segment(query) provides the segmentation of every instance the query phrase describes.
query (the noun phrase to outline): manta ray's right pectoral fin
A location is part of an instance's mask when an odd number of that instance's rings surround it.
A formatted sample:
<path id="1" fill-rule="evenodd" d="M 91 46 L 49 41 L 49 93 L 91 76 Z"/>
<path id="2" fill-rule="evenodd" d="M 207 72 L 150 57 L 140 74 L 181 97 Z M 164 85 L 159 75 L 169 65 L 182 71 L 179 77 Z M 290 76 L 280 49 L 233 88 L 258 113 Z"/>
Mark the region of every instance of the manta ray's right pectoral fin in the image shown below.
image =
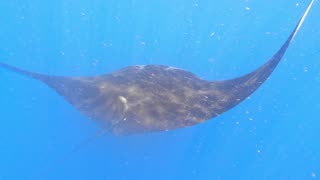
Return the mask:
<path id="1" fill-rule="evenodd" d="M 231 108 L 236 105 L 242 101 L 255 91 L 256 89 L 262 85 L 271 74 L 277 66 L 280 61 L 284 55 L 287 49 L 299 30 L 305 19 L 311 7 L 315 0 L 311 0 L 311 1 L 294 29 L 283 45 L 281 47 L 267 62 L 254 71 L 245 75 L 230 80 L 218 81 L 211 83 L 215 90 L 220 92 L 220 94 L 223 94 L 225 101 L 221 102 L 221 106 L 223 106 L 226 110 Z"/>

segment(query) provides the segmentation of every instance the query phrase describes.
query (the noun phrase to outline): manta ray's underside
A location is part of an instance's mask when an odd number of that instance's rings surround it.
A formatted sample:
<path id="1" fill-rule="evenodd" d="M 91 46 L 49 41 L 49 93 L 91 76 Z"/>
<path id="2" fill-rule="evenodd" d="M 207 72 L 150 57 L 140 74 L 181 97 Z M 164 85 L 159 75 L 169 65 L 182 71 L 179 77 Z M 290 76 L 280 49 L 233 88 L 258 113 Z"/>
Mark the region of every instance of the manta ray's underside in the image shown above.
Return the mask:
<path id="1" fill-rule="evenodd" d="M 259 87 L 271 74 L 283 56 L 291 42 L 295 36 L 310 9 L 313 2 L 312 0 L 294 30 L 279 50 L 264 64 L 253 72 L 234 79 L 221 81 L 207 81 L 199 78 L 190 72 L 183 70 L 161 65 L 131 66 L 112 73 L 98 76 L 86 77 L 68 77 L 47 75 L 26 71 L 0 62 L 0 66 L 7 69 L 41 81 L 52 88 L 82 113 L 98 122 L 111 133 L 116 134 L 128 134 L 159 131 L 163 131 L 195 125 L 217 116 L 233 107 L 245 99 Z"/>

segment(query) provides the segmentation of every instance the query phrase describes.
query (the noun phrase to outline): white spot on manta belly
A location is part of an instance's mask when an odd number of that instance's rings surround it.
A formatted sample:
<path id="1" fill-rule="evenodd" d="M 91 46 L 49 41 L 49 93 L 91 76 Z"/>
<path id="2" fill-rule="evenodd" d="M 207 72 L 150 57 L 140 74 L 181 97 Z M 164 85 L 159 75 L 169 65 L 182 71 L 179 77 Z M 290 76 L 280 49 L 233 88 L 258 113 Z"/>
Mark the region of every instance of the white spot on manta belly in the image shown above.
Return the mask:
<path id="1" fill-rule="evenodd" d="M 128 103 L 127 99 L 123 96 L 119 96 L 119 100 L 120 100 L 122 104 L 123 102 L 124 107 L 124 111 L 128 110 L 129 106 L 128 108 Z"/>
<path id="2" fill-rule="evenodd" d="M 184 70 L 182 69 L 170 66 L 164 69 L 167 70 Z"/>
<path id="3" fill-rule="evenodd" d="M 102 84 L 98 87 L 101 89 L 104 89 L 108 86 L 106 84 Z"/>
<path id="4" fill-rule="evenodd" d="M 145 68 L 145 65 L 137 65 L 135 66 L 136 68 L 141 70 Z"/>

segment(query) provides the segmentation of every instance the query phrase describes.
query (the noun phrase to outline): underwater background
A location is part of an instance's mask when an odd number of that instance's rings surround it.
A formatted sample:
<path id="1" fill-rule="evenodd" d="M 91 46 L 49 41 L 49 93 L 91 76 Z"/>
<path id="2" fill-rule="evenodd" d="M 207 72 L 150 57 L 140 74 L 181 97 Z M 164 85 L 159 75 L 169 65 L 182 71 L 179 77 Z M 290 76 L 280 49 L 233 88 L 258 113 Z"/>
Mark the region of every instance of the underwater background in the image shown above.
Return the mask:
<path id="1" fill-rule="evenodd" d="M 295 39 L 291 44 L 285 56 L 269 79 L 248 99 L 229 111 L 205 123 L 191 127 L 167 132 L 151 133 L 121 137 L 110 135 L 96 136 L 102 130 L 95 122 L 83 116 L 54 91 L 40 82 L 0 69 L 0 180 L 68 179 L 85 180 L 171 180 L 175 179 L 196 180 L 227 180 L 231 179 L 256 180 L 291 180 L 320 179 L 320 94 L 320 3 L 316 1 Z M 76 0 L 57 0 L 53 1 L 33 0 L 1 0 L 0 5 L 0 61 L 28 70 L 53 75 L 75 76 L 84 75 L 97 75 L 111 72 L 130 65 L 151 64 L 163 64 L 188 70 L 207 80 L 220 80 L 232 78 L 250 72 L 268 60 L 284 42 L 295 26 L 308 4 L 307 0 L 276 0 L 267 1 L 245 0 L 240 1 L 228 0 L 223 1 L 203 0 L 161 0 L 156 1 L 144 0 L 98 0 L 92 1 Z"/>

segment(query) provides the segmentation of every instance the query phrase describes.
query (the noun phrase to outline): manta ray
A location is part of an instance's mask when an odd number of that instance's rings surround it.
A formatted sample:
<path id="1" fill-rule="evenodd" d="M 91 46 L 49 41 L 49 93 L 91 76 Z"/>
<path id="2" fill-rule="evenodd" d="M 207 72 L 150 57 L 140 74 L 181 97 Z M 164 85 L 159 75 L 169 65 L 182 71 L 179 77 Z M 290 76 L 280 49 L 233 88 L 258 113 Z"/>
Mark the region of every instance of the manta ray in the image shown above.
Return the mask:
<path id="1" fill-rule="evenodd" d="M 4 63 L 0 63 L 0 67 L 26 76 L 40 81 L 53 89 L 74 107 L 86 116 L 98 122 L 106 130 L 111 134 L 120 135 L 125 135 L 150 132 L 165 131 L 192 126 L 204 122 L 217 116 L 229 110 L 244 100 L 266 81 L 281 60 L 290 44 L 296 35 L 311 7 L 314 0 L 312 0 L 306 9 L 303 15 L 294 29 L 283 45 L 280 48 L 269 60 L 255 70 L 242 76 L 227 80 L 217 81 L 208 81 L 200 78 L 188 71 L 168 66 L 158 65 L 129 66 L 114 72 L 97 76 L 87 76 L 71 77 L 48 75 L 27 71 Z"/>

